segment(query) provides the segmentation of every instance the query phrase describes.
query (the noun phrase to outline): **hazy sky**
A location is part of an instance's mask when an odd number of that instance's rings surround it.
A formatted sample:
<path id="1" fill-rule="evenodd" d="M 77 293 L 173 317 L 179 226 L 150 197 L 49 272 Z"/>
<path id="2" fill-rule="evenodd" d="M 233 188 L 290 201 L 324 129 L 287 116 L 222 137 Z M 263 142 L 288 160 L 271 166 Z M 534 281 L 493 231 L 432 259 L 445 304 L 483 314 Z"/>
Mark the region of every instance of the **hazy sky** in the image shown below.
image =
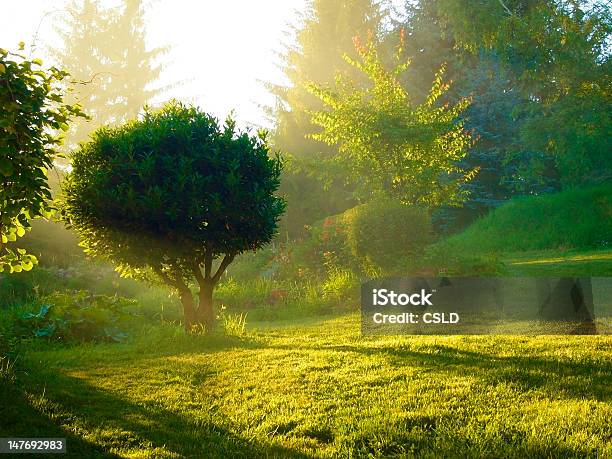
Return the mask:
<path id="1" fill-rule="evenodd" d="M 147 39 L 151 47 L 166 44 L 172 45 L 171 51 L 162 60 L 164 67 L 161 84 L 185 80 L 182 84 L 164 94 L 163 100 L 173 97 L 196 103 L 207 111 L 223 118 L 233 108 L 241 122 L 264 125 L 265 117 L 259 105 L 272 103 L 272 99 L 260 81 L 283 82 L 283 77 L 277 66 L 279 60 L 275 53 L 282 50 L 281 42 L 287 41 L 288 24 L 296 22 L 296 11 L 304 9 L 307 0 L 156 0 L 147 9 Z M 0 47 L 14 49 L 19 41 L 26 41 L 26 52 L 38 29 L 36 56 L 45 57 L 44 46 L 58 43 L 53 28 L 53 22 L 61 17 L 66 0 L 2 0 L 3 16 L 0 26 Z M 117 1 L 103 0 L 103 4 L 114 5 Z"/>
<path id="2" fill-rule="evenodd" d="M 298 11 L 305 10 L 306 0 L 152 0 L 147 9 L 147 40 L 150 46 L 171 45 L 171 51 L 162 60 L 164 67 L 160 85 L 183 81 L 178 87 L 171 89 L 155 102 L 161 102 L 172 97 L 195 103 L 207 111 L 221 118 L 234 108 L 240 124 L 267 125 L 261 106 L 271 104 L 273 100 L 260 81 L 284 82 L 282 73 L 278 67 L 279 59 L 276 53 L 283 50 L 282 43 L 288 41 L 289 24 L 298 23 Z M 52 22 L 60 20 L 67 0 L 0 0 L 2 4 L 2 20 L 0 24 L 0 47 L 14 49 L 19 41 L 25 41 L 27 51 L 35 35 L 37 44 L 36 57 L 45 58 L 45 46 L 57 44 Z M 100 0 L 107 5 L 116 5 L 118 0 Z"/>

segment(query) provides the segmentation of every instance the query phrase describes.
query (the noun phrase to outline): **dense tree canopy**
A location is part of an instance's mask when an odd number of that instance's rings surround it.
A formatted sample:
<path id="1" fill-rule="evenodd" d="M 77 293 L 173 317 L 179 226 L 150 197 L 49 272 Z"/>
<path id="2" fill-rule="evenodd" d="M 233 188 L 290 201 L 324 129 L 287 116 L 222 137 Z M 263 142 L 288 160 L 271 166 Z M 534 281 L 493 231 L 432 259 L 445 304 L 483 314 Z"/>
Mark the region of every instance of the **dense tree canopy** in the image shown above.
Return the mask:
<path id="1" fill-rule="evenodd" d="M 515 115 L 521 124 L 519 135 L 523 149 L 544 153 L 553 159 L 563 186 L 569 186 L 606 181 L 612 177 L 612 171 L 609 159 L 610 146 L 609 133 L 612 127 L 612 115 L 610 110 L 612 82 L 610 78 L 612 62 L 610 48 L 612 29 L 612 15 L 609 2 L 586 0 L 569 1 L 561 0 L 513 0 L 484 2 L 474 2 L 466 0 L 435 0 L 439 19 L 454 38 L 456 45 L 475 53 L 485 50 L 495 51 L 504 66 L 516 75 L 515 89 L 522 93 L 525 102 L 515 107 Z M 529 168 L 535 176 L 541 174 L 541 165 L 530 163 Z"/>
<path id="2" fill-rule="evenodd" d="M 332 85 L 337 72 L 343 72 L 353 78 L 363 80 L 362 75 L 343 59 L 343 55 L 357 56 L 352 42 L 353 36 L 380 36 L 385 13 L 380 2 L 369 0 L 309 0 L 299 22 L 290 31 L 292 41 L 281 54 L 280 66 L 285 76 L 286 84 L 268 84 L 269 89 L 275 97 L 275 106 L 267 108 L 274 125 L 271 140 L 275 147 L 283 151 L 288 159 L 280 191 L 288 200 L 288 210 L 282 221 L 282 232 L 293 238 L 302 234 L 305 226 L 328 215 L 339 213 L 355 205 L 351 190 L 346 186 L 345 173 L 328 161 L 337 154 L 337 148 L 310 137 L 321 129 L 312 123 L 309 111 L 324 109 L 322 102 L 307 90 L 306 83 Z"/>
<path id="3" fill-rule="evenodd" d="M 408 204 L 440 205 L 462 203 L 464 194 L 459 185 L 470 180 L 476 172 L 463 170 L 458 162 L 466 156 L 471 140 L 470 132 L 465 131 L 459 116 L 470 103 L 466 98 L 453 105 L 441 105 L 436 102 L 448 87 L 443 81 L 444 68 L 440 69 L 426 98 L 422 103 L 415 103 L 402 85 L 399 77 L 408 67 L 408 63 L 399 63 L 390 71 L 381 60 L 373 42 L 363 45 L 356 41 L 359 60 L 353 60 L 347 56 L 346 61 L 367 75 L 370 85 L 365 88 L 357 88 L 351 81 L 339 76 L 334 90 L 310 84 L 309 89 L 322 100 L 329 109 L 313 113 L 313 122 L 323 128 L 322 132 L 313 136 L 338 147 L 343 161 L 351 171 L 360 193 L 372 196 L 381 194 Z"/>
<path id="4" fill-rule="evenodd" d="M 39 59 L 30 60 L 0 48 L 0 261 L 0 271 L 18 272 L 31 269 L 36 262 L 36 258 L 23 250 L 10 248 L 9 243 L 14 242 L 30 228 L 30 219 L 49 215 L 51 209 L 49 202 L 51 196 L 46 175 L 61 142 L 58 132 L 66 131 L 71 118 L 82 115 L 79 106 L 64 104 L 65 91 L 62 82 L 69 74 L 57 68 L 44 69 Z"/>
<path id="5" fill-rule="evenodd" d="M 383 13 L 378 2 L 371 0 L 310 0 L 302 17 L 302 21 L 292 31 L 295 42 L 282 53 L 281 67 L 288 81 L 287 85 L 269 85 L 270 90 L 276 97 L 276 106 L 270 110 L 275 126 L 272 140 L 277 148 L 299 157 L 310 156 L 320 153 L 332 156 L 335 150 L 309 136 L 319 130 L 312 122 L 307 112 L 322 108 L 321 102 L 306 90 L 305 83 L 328 85 L 333 83 L 337 72 L 347 73 L 354 77 L 358 77 L 359 73 L 345 62 L 343 54 L 357 57 L 352 42 L 353 36 L 378 36 L 381 32 L 381 24 Z"/>
<path id="6" fill-rule="evenodd" d="M 73 170 L 64 184 L 63 217 L 76 229 L 88 254 L 110 260 L 122 275 L 149 278 L 151 272 L 178 291 L 184 307 L 186 328 L 201 324 L 213 326 L 212 290 L 235 256 L 245 251 L 256 250 L 272 240 L 285 205 L 283 199 L 273 196 L 280 183 L 281 159 L 270 157 L 264 134 L 254 136 L 236 130 L 235 123 L 229 118 L 221 128 L 214 118 L 192 107 L 172 102 L 158 112 L 146 112 L 142 120 L 130 122 L 122 126 L 101 128 L 73 156 Z M 199 308 L 195 306 L 189 286 L 194 279 L 199 287 Z M 221 259 L 217 268 L 213 270 L 213 261 Z"/>

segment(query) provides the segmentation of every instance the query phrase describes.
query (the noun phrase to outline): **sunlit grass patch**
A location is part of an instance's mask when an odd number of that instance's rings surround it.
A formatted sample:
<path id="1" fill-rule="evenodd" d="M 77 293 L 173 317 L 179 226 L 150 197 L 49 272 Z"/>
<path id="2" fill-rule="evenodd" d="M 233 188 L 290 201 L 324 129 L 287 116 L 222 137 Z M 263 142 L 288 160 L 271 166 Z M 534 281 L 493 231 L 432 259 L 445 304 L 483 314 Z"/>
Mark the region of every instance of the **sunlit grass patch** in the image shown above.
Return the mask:
<path id="1" fill-rule="evenodd" d="M 358 314 L 285 326 L 253 323 L 242 337 L 186 335 L 176 325 L 150 326 L 128 343 L 30 350 L 24 362 L 26 373 L 19 373 L 21 391 L 31 398 L 44 397 L 44 412 L 60 427 L 91 443 L 96 448 L 125 457 L 347 457 L 406 455 L 438 457 L 558 457 L 612 454 L 610 418 L 612 413 L 609 377 L 612 372 L 612 341 L 606 336 L 422 336 L 360 337 Z M 34 416 L 43 405 L 35 405 L 30 415 Z"/>

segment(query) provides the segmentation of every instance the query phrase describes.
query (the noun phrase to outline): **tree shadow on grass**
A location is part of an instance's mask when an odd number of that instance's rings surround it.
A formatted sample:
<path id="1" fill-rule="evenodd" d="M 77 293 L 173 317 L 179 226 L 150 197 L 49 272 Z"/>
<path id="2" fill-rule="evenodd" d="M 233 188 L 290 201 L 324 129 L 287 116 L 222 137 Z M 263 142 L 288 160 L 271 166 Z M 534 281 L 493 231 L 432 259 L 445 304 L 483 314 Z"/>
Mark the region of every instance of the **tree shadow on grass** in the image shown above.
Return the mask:
<path id="1" fill-rule="evenodd" d="M 413 365 L 420 367 L 437 367 L 442 371 L 479 377 L 483 382 L 491 384 L 512 383 L 521 386 L 524 390 L 539 389 L 547 389 L 557 397 L 581 399 L 590 398 L 602 402 L 610 402 L 612 398 L 612 387 L 610 383 L 612 372 L 612 361 L 599 361 L 577 362 L 533 356 L 499 356 L 442 345 L 432 345 L 427 347 L 427 351 L 416 350 L 408 345 L 404 346 L 372 347 L 355 345 L 311 346 L 301 344 L 297 347 L 289 345 L 268 345 L 272 349 L 300 350 L 323 350 L 345 352 L 382 357 L 393 367 L 402 367 Z"/>
<path id="2" fill-rule="evenodd" d="M 612 362 L 602 361 L 577 362 L 533 356 L 498 356 L 480 352 L 464 350 L 442 345 L 429 346 L 429 352 L 417 351 L 409 348 L 365 349 L 366 353 L 374 351 L 385 356 L 392 366 L 401 366 L 413 361 L 440 367 L 442 369 L 464 375 L 468 374 L 480 377 L 483 382 L 491 384 L 512 383 L 521 386 L 525 391 L 535 389 L 546 389 L 553 395 L 573 399 L 591 398 L 601 402 L 609 402 L 612 398 L 612 389 L 610 385 L 610 375 L 612 375 Z M 360 349 L 364 352 L 364 348 L 355 348 L 356 353 Z"/>
<path id="3" fill-rule="evenodd" d="M 69 425 L 79 425 L 96 437 L 97 451 L 107 452 L 113 450 L 123 453 L 147 450 L 152 457 L 173 454 L 187 458 L 268 457 L 307 457 L 297 451 L 272 444 L 266 444 L 243 438 L 220 424 L 211 420 L 195 419 L 170 410 L 162 406 L 162 401 L 147 401 L 139 404 L 110 392 L 93 386 L 84 380 L 48 370 L 42 370 L 36 376 L 37 380 L 53 381 L 46 388 L 44 396 L 56 410 L 59 418 Z M 73 449 L 72 441 L 82 441 L 79 437 L 68 440 L 68 448 Z M 111 457 L 120 457 L 107 453 Z M 14 411 L 13 416 L 20 414 Z M 90 457 L 85 454 L 79 457 Z"/>
<path id="4" fill-rule="evenodd" d="M 35 408 L 22 391 L 13 384 L 7 381 L 0 381 L 0 437 L 27 438 L 66 438 L 67 453 L 61 457 L 88 458 L 118 458 L 119 456 L 103 450 L 100 446 L 90 442 L 76 435 L 72 432 L 58 425 L 48 416 Z M 35 457 L 48 458 L 49 454 L 28 454 L 27 457 Z"/>

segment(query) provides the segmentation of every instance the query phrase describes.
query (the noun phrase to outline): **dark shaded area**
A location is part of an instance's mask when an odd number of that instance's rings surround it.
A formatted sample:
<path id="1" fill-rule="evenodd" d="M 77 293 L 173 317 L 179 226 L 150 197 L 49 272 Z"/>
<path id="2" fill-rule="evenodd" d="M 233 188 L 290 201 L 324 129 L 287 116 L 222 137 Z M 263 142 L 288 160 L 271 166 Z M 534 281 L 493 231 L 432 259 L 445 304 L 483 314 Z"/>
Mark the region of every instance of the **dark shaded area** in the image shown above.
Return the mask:
<path id="1" fill-rule="evenodd" d="M 0 381 L 0 437 L 53 437 L 66 438 L 67 452 L 60 457 L 89 458 L 116 458 L 120 457 L 105 450 L 101 447 L 90 442 L 61 427 L 47 415 L 33 407 L 22 390 L 7 381 Z M 41 454 L 16 455 L 15 457 L 44 458 L 57 457 L 57 455 Z M 2 455 L 7 458 L 11 456 Z"/>
<path id="2" fill-rule="evenodd" d="M 109 392 L 95 388 L 81 380 L 54 372 L 41 369 L 36 378 L 40 380 L 53 378 L 55 387 L 62 388 L 54 392 L 46 391 L 44 395 L 53 404 L 54 408 L 68 422 L 74 417 L 79 417 L 82 422 L 87 423 L 88 413 L 95 411 L 98 420 L 103 419 L 102 427 L 118 429 L 122 434 L 105 440 L 109 443 L 93 445 L 78 437 L 63 430 L 26 402 L 23 392 L 12 386 L 6 386 L 1 390 L 2 404 L 0 415 L 3 421 L 0 431 L 1 436 L 68 437 L 69 457 L 121 457 L 107 452 L 112 447 L 117 449 L 164 448 L 183 457 L 217 457 L 221 458 L 234 457 L 307 457 L 298 452 L 275 445 L 265 445 L 241 438 L 226 428 L 214 423 L 191 419 L 160 407 L 157 402 L 136 404 Z M 87 430 L 92 430 L 101 425 L 89 425 Z"/>

